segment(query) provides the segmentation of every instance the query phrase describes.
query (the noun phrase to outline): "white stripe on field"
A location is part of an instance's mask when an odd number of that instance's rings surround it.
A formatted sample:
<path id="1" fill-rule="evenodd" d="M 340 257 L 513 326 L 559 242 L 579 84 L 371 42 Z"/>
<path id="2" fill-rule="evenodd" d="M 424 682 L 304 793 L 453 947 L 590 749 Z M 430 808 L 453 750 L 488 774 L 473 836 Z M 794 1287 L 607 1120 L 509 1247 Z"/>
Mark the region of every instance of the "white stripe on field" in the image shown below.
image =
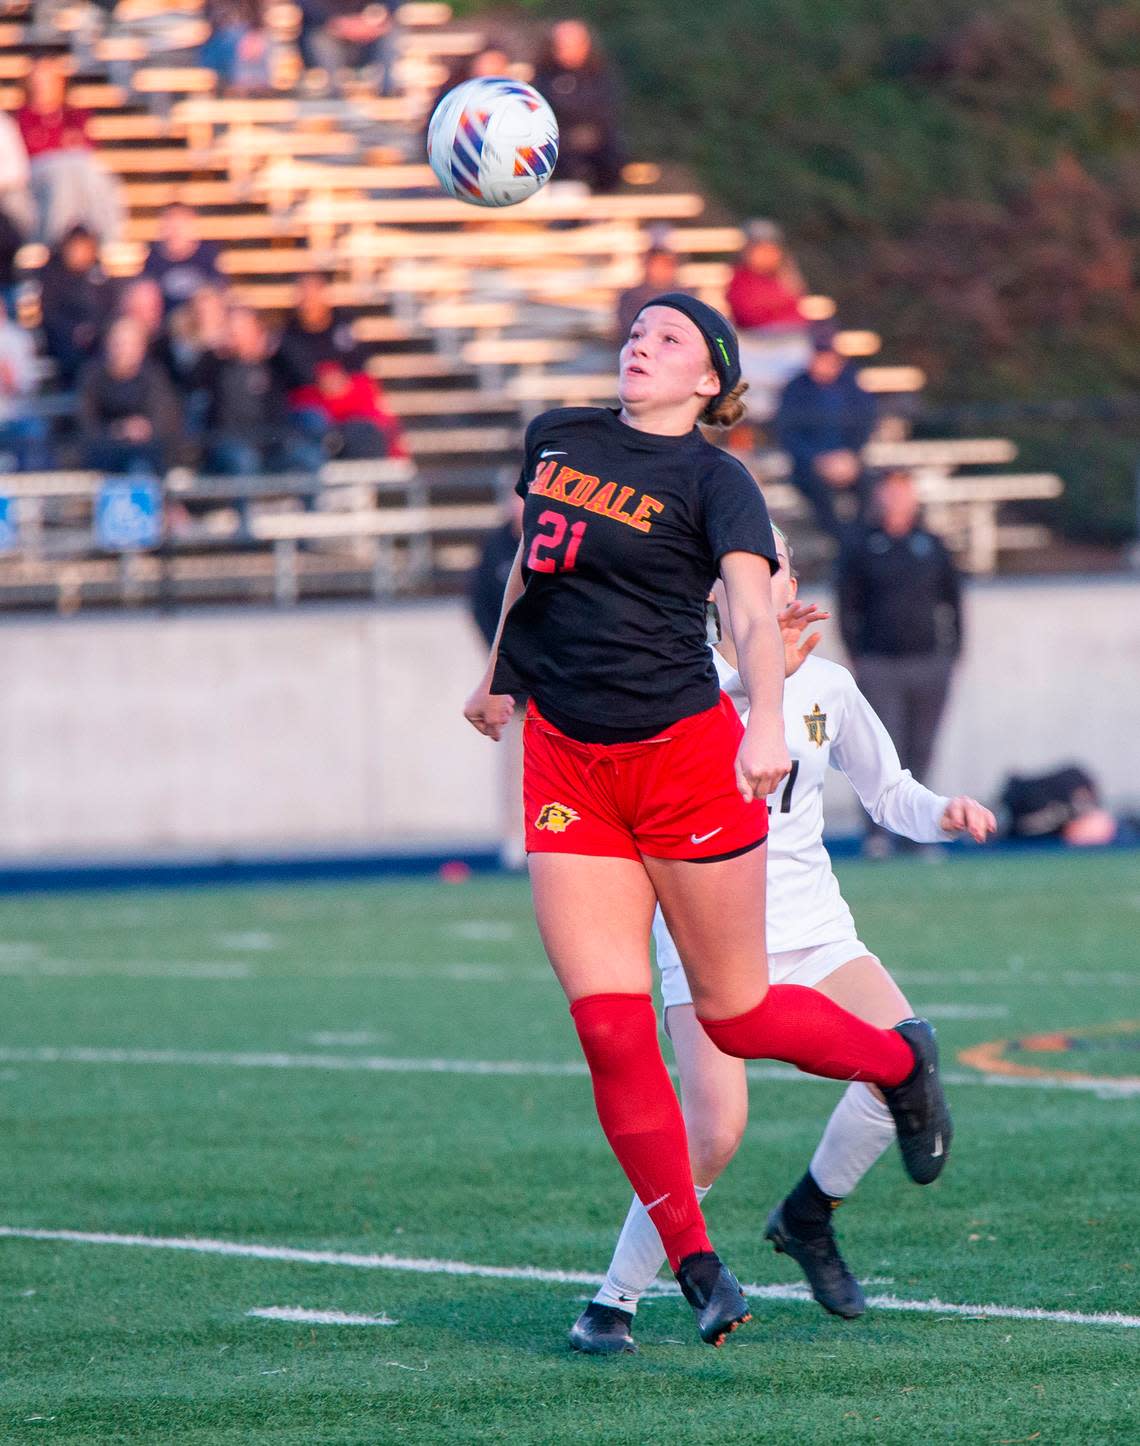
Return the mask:
<path id="1" fill-rule="evenodd" d="M 0 1063 L 17 1064 L 55 1063 L 211 1067 L 356 1072 L 449 1074 L 475 1076 L 550 1077 L 582 1077 L 588 1072 L 583 1061 L 478 1060 L 434 1057 L 349 1056 L 314 1053 L 197 1051 L 191 1050 L 69 1046 L 40 1046 L 32 1047 L 0 1047 Z M 973 1085 L 1091 1093 L 1102 1098 L 1126 1098 L 1140 1093 L 1140 1081 L 1133 1079 L 1071 1079 L 953 1071 L 943 1071 L 943 1081 L 954 1086 Z M 804 1074 L 785 1064 L 751 1064 L 746 1067 L 749 1078 L 758 1081 L 801 1082 L 836 1085 L 836 1081 Z"/>
<path id="2" fill-rule="evenodd" d="M 400 1322 L 385 1315 L 372 1316 L 335 1311 L 273 1306 L 274 1307 L 252 1308 L 246 1312 L 246 1316 L 281 1321 L 314 1324 L 365 1326 L 396 1326 Z"/>
<path id="3" fill-rule="evenodd" d="M 0 1226 L 0 1238 L 10 1238 L 168 1250 L 212 1255 L 434 1275 L 460 1276 L 545 1283 L 596 1286 L 604 1282 L 601 1274 L 529 1267 L 504 1267 L 428 1258 L 407 1258 L 386 1254 L 361 1254 L 195 1238 L 164 1237 Z M 882 1310 L 950 1316 L 1007 1319 L 1083 1325 L 1111 1325 L 1140 1329 L 1140 1316 L 1112 1312 L 1092 1313 L 995 1305 L 967 1305 L 937 1300 L 907 1300 L 891 1295 L 868 1296 L 868 1304 Z M 802 1286 L 744 1285 L 747 1295 L 768 1299 L 802 1302 L 810 1301 Z"/>

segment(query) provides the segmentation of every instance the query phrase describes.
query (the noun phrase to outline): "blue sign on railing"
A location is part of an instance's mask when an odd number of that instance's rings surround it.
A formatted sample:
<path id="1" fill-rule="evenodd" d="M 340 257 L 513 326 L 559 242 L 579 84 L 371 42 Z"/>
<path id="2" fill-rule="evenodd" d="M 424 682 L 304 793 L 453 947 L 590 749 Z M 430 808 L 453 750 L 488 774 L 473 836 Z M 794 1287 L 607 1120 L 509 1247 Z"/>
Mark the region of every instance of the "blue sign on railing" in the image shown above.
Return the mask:
<path id="1" fill-rule="evenodd" d="M 161 490 L 155 480 L 137 477 L 107 479 L 100 488 L 95 501 L 94 530 L 96 546 L 106 551 L 125 551 L 146 550 L 157 546 L 162 540 L 163 523 Z"/>
<path id="2" fill-rule="evenodd" d="M 12 551 L 18 548 L 20 543 L 17 499 L 7 496 L 0 496 L 0 553 Z"/>

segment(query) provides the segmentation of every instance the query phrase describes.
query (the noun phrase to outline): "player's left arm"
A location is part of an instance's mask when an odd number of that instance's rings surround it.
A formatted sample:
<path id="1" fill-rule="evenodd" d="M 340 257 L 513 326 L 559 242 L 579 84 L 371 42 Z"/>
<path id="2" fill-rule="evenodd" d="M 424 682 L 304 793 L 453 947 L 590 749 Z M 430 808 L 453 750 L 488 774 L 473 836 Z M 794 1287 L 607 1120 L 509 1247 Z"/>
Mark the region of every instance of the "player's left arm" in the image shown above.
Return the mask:
<path id="1" fill-rule="evenodd" d="M 771 588 L 771 570 L 767 557 L 751 552 L 729 551 L 720 558 L 720 570 L 727 598 L 729 621 L 737 655 L 737 667 L 749 700 L 749 717 L 736 761 L 737 786 L 746 801 L 765 798 L 791 770 L 783 720 L 784 651 Z"/>
<path id="2" fill-rule="evenodd" d="M 941 842 L 966 832 L 980 844 L 997 829 L 992 811 L 966 795 L 949 798 L 934 793 L 902 768 L 895 746 L 882 722 L 849 676 L 832 745 L 831 762 L 847 776 L 873 820 L 890 831 L 918 842 Z"/>

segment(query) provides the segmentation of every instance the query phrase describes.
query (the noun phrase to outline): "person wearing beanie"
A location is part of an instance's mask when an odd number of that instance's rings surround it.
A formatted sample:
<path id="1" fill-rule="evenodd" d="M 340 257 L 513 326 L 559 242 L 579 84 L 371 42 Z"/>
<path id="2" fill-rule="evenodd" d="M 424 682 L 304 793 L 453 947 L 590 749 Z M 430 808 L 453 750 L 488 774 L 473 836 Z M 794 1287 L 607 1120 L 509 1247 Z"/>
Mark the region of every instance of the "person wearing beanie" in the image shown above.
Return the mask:
<path id="1" fill-rule="evenodd" d="M 806 369 L 789 381 L 779 401 L 774 421 L 777 440 L 792 462 L 791 481 L 811 505 L 819 529 L 840 540 L 844 530 L 835 501 L 842 496 L 854 498 L 853 510 L 860 517 L 869 503 L 871 480 L 860 455 L 875 426 L 876 410 L 874 398 L 859 386 L 856 368 L 836 348 L 837 329 L 833 322 L 820 322 L 810 328 L 811 356 Z"/>
<path id="2" fill-rule="evenodd" d="M 763 497 L 744 465 L 707 441 L 696 423 L 732 425 L 742 413 L 739 349 L 734 328 L 716 309 L 681 291 L 652 298 L 636 316 L 620 355 L 617 409 L 573 408 L 544 412 L 528 426 L 517 492 L 524 500 L 522 536 L 507 583 L 489 662 L 463 711 L 476 730 L 498 741 L 520 693 L 529 698 L 524 734 L 524 801 L 527 855 L 538 926 L 585 1055 L 601 1128 L 659 1236 L 704 1341 L 718 1346 L 751 1316 L 739 1283 L 712 1248 L 694 1188 L 685 1125 L 659 1046 L 651 993 L 650 932 L 659 901 L 685 964 L 700 1025 L 717 1049 L 740 1058 L 780 1058 L 809 1072 L 880 1085 L 897 1123 L 904 1154 L 920 1155 L 950 1130 L 929 1026 L 883 1029 L 867 1024 L 814 990 L 768 982 L 765 925 L 767 798 L 791 771 L 782 718 L 784 656 L 771 585 L 779 560 Z M 749 712 L 747 726 L 721 689 L 707 644 L 705 606 L 718 577 L 724 586 Z"/>

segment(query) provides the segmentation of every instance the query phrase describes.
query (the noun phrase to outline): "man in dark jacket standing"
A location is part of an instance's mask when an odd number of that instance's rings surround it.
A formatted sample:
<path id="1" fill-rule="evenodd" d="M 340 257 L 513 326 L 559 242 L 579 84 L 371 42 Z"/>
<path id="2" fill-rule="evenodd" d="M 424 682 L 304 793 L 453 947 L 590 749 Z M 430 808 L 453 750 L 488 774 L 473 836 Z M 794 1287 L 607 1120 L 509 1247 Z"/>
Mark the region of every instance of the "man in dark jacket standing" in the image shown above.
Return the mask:
<path id="1" fill-rule="evenodd" d="M 914 479 L 907 470 L 897 469 L 885 473 L 874 487 L 874 522 L 850 532 L 838 559 L 837 596 L 842 634 L 860 688 L 895 741 L 903 766 L 925 783 L 962 636 L 960 574 L 944 542 L 919 524 L 920 505 Z M 881 856 L 890 851 L 891 835 L 874 827 L 868 838 L 868 851 Z"/>
<path id="2" fill-rule="evenodd" d="M 836 329 L 832 323 L 819 323 L 811 329 L 812 358 L 806 371 L 791 379 L 782 394 L 774 421 L 779 445 L 790 455 L 793 467 L 791 480 L 810 502 L 820 528 L 839 539 L 842 530 L 835 506 L 835 494 L 845 491 L 856 496 L 861 513 L 866 501 L 869 480 L 860 455 L 875 425 L 875 399 L 859 386 L 855 368 L 835 349 Z"/>

